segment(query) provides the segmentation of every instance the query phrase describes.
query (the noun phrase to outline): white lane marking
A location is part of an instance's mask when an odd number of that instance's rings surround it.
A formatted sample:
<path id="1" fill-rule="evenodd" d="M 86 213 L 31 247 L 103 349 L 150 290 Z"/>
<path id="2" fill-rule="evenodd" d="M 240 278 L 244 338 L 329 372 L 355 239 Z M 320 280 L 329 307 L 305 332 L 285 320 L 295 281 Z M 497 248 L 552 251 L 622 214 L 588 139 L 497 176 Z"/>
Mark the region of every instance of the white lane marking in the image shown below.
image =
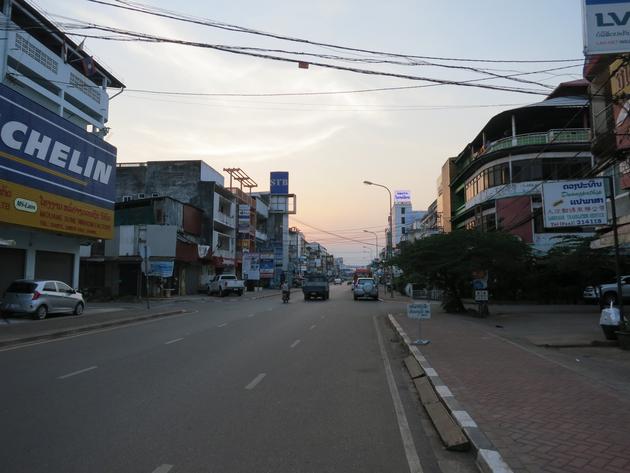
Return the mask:
<path id="1" fill-rule="evenodd" d="M 73 335 L 64 336 L 48 340 L 35 341 L 33 342 L 16 345 L 3 348 L 0 348 L 0 352 L 10 351 L 45 344 L 52 343 L 85 336 L 108 332 L 146 324 L 159 322 L 167 319 L 171 319 L 198 313 L 198 310 L 192 310 L 179 314 L 174 314 L 169 316 L 161 317 L 124 324 L 106 328 L 88 331 Z"/>
<path id="2" fill-rule="evenodd" d="M 417 453 L 402 402 L 399 395 L 390 363 L 384 344 L 382 336 L 377 324 L 376 316 L 373 316 L 373 321 L 376 332 L 382 360 L 384 365 L 387 381 L 391 397 L 393 402 L 399 428 L 409 468 L 410 473 L 424 473 Z"/>
<path id="3" fill-rule="evenodd" d="M 296 346 L 302 341 L 299 339 L 295 341 L 290 345 L 290 348 L 295 348 L 295 346 Z"/>
<path id="4" fill-rule="evenodd" d="M 61 379 L 60 380 L 68 378 L 86 372 L 96 369 L 97 369 L 97 366 L 92 366 L 90 367 L 72 372 L 58 377 L 57 379 Z"/>
<path id="5" fill-rule="evenodd" d="M 165 345 L 167 345 L 175 343 L 184 339 L 183 337 L 175 339 L 165 342 Z"/>
<path id="6" fill-rule="evenodd" d="M 250 314 L 246 316 L 249 318 L 251 318 L 255 316 L 255 314 Z"/>
<path id="7" fill-rule="evenodd" d="M 166 464 L 162 464 L 154 470 L 153 471 L 152 473 L 168 473 L 173 467 L 173 465 Z"/>
<path id="8" fill-rule="evenodd" d="M 223 323 L 217 326 L 217 327 L 221 328 L 226 326 L 229 324 L 227 323 Z"/>
<path id="9" fill-rule="evenodd" d="M 269 308 L 265 310 L 268 311 L 268 312 L 273 310 L 273 308 Z"/>
<path id="10" fill-rule="evenodd" d="M 266 373 L 259 373 L 247 386 L 246 384 L 245 389 L 250 390 L 254 389 L 263 379 L 266 375 Z"/>
<path id="11" fill-rule="evenodd" d="M 312 330 L 317 327 L 316 326 L 315 324 L 311 326 L 310 326 L 309 330 Z"/>

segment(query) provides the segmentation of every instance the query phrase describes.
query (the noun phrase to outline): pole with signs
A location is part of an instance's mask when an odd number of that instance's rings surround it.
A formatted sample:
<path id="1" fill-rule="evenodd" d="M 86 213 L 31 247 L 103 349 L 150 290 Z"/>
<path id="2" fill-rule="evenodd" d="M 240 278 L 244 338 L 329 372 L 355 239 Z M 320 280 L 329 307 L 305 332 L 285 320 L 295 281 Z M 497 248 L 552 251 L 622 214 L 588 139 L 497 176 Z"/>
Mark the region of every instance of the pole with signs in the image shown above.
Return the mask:
<path id="1" fill-rule="evenodd" d="M 617 223 L 616 206 L 612 176 L 607 176 L 610 191 L 610 195 L 612 219 L 612 227 L 614 243 L 616 274 L 618 307 L 619 311 L 621 324 L 624 324 L 623 305 L 623 296 L 621 278 L 621 261 L 619 248 L 618 227 Z"/>
<path id="2" fill-rule="evenodd" d="M 427 303 L 413 303 L 407 305 L 407 318 L 414 320 L 418 320 L 418 339 L 411 344 L 414 345 L 421 345 L 419 346 L 428 345 L 431 341 L 427 339 L 422 339 L 421 334 L 421 320 L 429 320 L 431 317 L 431 310 L 430 303 L 426 302 Z"/>
<path id="3" fill-rule="evenodd" d="M 143 250 L 144 248 L 144 261 L 145 269 L 146 291 L 146 298 L 147 310 L 151 309 L 150 308 L 149 291 L 149 262 L 148 247 L 145 243 Z"/>

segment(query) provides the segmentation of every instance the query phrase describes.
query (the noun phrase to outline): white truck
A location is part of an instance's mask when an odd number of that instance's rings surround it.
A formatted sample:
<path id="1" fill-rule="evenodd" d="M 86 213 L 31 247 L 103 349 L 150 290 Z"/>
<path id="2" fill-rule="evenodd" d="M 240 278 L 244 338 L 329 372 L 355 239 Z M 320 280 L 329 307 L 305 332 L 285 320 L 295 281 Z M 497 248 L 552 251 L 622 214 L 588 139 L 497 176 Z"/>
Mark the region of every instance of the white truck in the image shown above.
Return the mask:
<path id="1" fill-rule="evenodd" d="M 236 293 L 239 297 L 243 294 L 245 286 L 243 281 L 238 279 L 235 274 L 222 274 L 214 277 L 208 284 L 208 295 L 216 294 L 221 297 L 229 293 Z"/>

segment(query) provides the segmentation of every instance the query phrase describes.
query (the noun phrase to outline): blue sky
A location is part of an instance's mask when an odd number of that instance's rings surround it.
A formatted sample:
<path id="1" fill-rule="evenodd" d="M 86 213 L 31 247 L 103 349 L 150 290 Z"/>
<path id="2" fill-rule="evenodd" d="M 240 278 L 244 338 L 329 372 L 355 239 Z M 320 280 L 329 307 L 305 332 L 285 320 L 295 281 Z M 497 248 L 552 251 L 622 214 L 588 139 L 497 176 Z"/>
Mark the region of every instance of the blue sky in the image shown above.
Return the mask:
<path id="1" fill-rule="evenodd" d="M 298 219 L 313 226 L 372 242 L 362 228 L 382 232 L 387 223 L 387 193 L 361 184 L 365 178 L 398 189 L 410 189 L 416 209 L 424 209 L 436 198 L 436 180 L 444 160 L 459 153 L 491 116 L 511 106 L 484 108 L 456 108 L 465 105 L 525 104 L 540 100 L 535 96 L 462 87 L 443 86 L 414 90 L 333 96 L 218 99 L 151 97 L 128 91 L 111 101 L 109 142 L 118 147 L 120 162 L 175 159 L 203 159 L 220 172 L 224 167 L 242 167 L 266 190 L 270 170 L 289 170 L 291 191 L 298 194 Z M 582 58 L 581 5 L 580 0 L 476 1 L 331 1 L 251 1 L 235 0 L 220 2 L 182 0 L 176 2 L 146 1 L 148 5 L 270 32 L 348 46 L 417 55 L 493 59 L 569 59 Z M 85 46 L 131 89 L 207 92 L 306 92 L 418 85 L 416 81 L 354 74 L 314 67 L 304 70 L 288 64 L 181 46 L 114 42 L 88 38 Z M 35 4 L 62 24 L 66 17 L 171 37 L 221 44 L 306 50 L 306 46 L 149 17 L 94 4 L 84 0 L 37 0 Z M 318 240 L 351 263 L 367 262 L 370 253 L 359 244 L 347 243 L 296 222 L 310 240 Z M 372 69 L 451 79 L 472 79 L 480 75 L 424 66 L 361 66 Z M 550 86 L 580 77 L 579 66 L 560 75 L 527 76 Z M 495 64 L 482 66 L 503 70 L 533 71 L 554 65 Z M 417 110 L 421 106 L 448 106 L 446 110 Z M 416 110 L 398 110 L 413 105 Z"/>

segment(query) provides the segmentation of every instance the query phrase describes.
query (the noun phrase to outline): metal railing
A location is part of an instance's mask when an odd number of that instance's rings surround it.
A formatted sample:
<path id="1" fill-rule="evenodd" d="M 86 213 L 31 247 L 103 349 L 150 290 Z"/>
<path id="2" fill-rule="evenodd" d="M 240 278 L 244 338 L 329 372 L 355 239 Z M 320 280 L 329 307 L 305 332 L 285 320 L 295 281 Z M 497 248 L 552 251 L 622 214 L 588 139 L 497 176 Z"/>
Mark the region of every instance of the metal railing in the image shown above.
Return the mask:
<path id="1" fill-rule="evenodd" d="M 433 289 L 431 290 L 424 289 L 420 290 L 413 290 L 412 299 L 417 300 L 424 300 L 441 301 L 443 296 L 443 290 Z"/>
<path id="2" fill-rule="evenodd" d="M 589 128 L 578 128 L 576 129 L 553 129 L 543 133 L 530 133 L 503 138 L 494 142 L 489 143 L 481 152 L 477 153 L 476 158 L 484 155 L 493 152 L 503 149 L 519 146 L 552 144 L 553 143 L 577 143 L 590 142 L 591 138 L 591 133 Z"/>

